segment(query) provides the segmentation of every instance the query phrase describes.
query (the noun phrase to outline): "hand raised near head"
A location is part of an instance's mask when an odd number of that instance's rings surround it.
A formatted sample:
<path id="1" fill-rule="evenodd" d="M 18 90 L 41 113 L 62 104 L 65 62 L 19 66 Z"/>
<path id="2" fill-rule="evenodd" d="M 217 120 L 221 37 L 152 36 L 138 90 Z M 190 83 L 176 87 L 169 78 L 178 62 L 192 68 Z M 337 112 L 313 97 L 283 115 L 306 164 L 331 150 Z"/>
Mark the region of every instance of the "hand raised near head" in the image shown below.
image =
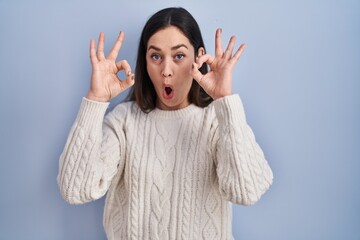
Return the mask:
<path id="1" fill-rule="evenodd" d="M 91 39 L 90 46 L 90 58 L 92 66 L 92 71 L 90 88 L 86 97 L 92 100 L 105 102 L 108 101 L 122 92 L 134 84 L 134 74 L 132 74 L 130 66 L 126 60 L 116 62 L 117 57 L 124 39 L 124 33 L 122 32 L 120 33 L 109 54 L 105 58 L 104 51 L 104 33 L 101 32 L 99 38 L 97 48 L 96 50 L 95 45 L 95 41 Z M 127 78 L 122 80 L 116 75 L 121 71 L 125 71 Z"/>
<path id="2" fill-rule="evenodd" d="M 227 96 L 232 94 L 232 83 L 233 69 L 240 56 L 245 48 L 245 44 L 241 44 L 237 51 L 233 54 L 234 47 L 235 43 L 235 36 L 232 36 L 225 51 L 223 50 L 222 46 L 221 29 L 217 29 L 215 37 L 215 57 L 208 54 L 205 54 L 197 58 L 195 63 L 193 63 L 193 67 L 192 72 L 193 77 L 205 91 L 210 96 L 215 100 L 222 97 Z M 210 71 L 204 75 L 198 70 L 204 63 L 208 64 L 210 67 Z"/>

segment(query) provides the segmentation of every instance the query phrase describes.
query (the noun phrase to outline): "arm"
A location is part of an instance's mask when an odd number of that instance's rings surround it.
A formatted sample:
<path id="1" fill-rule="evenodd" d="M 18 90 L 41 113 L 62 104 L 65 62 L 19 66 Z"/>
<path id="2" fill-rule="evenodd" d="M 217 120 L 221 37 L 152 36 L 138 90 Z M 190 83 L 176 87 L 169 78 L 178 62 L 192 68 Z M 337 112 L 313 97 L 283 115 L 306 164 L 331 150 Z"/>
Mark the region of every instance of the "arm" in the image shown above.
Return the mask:
<path id="1" fill-rule="evenodd" d="M 124 160 L 121 155 L 125 140 L 123 132 L 120 130 L 116 131 L 110 114 L 103 121 L 105 112 L 108 106 L 107 101 L 121 93 L 134 83 L 134 76 L 129 65 L 125 60 L 116 62 L 124 37 L 124 33 L 121 32 L 108 55 L 105 58 L 104 51 L 104 33 L 100 33 L 97 49 L 95 47 L 95 41 L 91 39 L 90 46 L 90 58 L 92 66 L 91 84 L 86 98 L 83 99 L 80 110 L 75 122 L 72 127 L 62 154 L 60 158 L 58 181 L 64 199 L 71 203 L 82 203 L 97 199 L 104 195 L 109 187 L 111 180 L 118 170 L 122 171 Z M 126 71 L 127 78 L 122 81 L 117 75 L 119 71 Z M 117 126 L 122 124 L 117 122 Z"/>
<path id="2" fill-rule="evenodd" d="M 71 129 L 65 146 L 60 158 L 58 178 L 57 178 L 61 193 L 64 199 L 70 203 L 75 204 L 83 203 L 98 199 L 104 195 L 108 189 L 114 175 L 119 171 L 123 171 L 124 161 L 122 154 L 124 148 L 121 143 L 124 143 L 124 135 L 120 132 L 116 132 L 111 120 L 111 113 L 103 120 L 108 103 L 101 103 L 88 100 L 84 98 L 82 102 L 78 115 Z"/>
<path id="3" fill-rule="evenodd" d="M 232 95 L 214 101 L 215 112 L 218 120 L 218 125 L 215 132 L 214 141 L 216 170 L 218 177 L 220 193 L 228 200 L 234 203 L 246 205 L 251 205 L 258 201 L 263 193 L 267 190 L 272 183 L 273 175 L 261 149 L 257 143 L 254 135 L 251 129 L 247 124 L 241 100 L 238 95 Z"/>
<path id="4" fill-rule="evenodd" d="M 225 52 L 222 47 L 221 29 L 217 29 L 215 37 L 215 57 L 207 54 L 198 57 L 193 65 L 192 74 L 194 78 L 199 84 L 215 101 L 213 103 L 219 125 L 215 127 L 212 147 L 215 149 L 215 162 L 217 166 L 217 173 L 219 180 L 220 193 L 231 202 L 247 205 L 255 203 L 271 184 L 273 176 L 271 171 L 265 159 L 262 151 L 256 142 L 253 132 L 247 124 L 242 104 L 240 98 L 236 95 L 232 95 L 232 79 L 233 69 L 240 56 L 245 48 L 245 44 L 241 44 L 237 51 L 233 54 L 235 43 L 235 36 L 231 37 Z M 198 70 L 205 63 L 210 66 L 210 71 L 204 75 Z"/>

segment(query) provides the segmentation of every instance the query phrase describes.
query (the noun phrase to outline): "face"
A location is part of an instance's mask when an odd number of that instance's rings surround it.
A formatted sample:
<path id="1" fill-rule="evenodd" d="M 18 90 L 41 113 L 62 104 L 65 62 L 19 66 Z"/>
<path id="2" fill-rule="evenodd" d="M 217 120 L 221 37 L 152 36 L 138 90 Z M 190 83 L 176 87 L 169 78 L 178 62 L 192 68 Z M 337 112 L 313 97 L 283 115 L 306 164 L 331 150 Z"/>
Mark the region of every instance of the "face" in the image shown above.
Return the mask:
<path id="1" fill-rule="evenodd" d="M 194 49 L 189 40 L 177 27 L 171 26 L 158 31 L 150 37 L 147 46 L 146 56 L 147 70 L 154 87 L 157 94 L 157 107 L 163 110 L 175 110 L 183 108 L 189 105 L 188 94 L 192 84 L 193 78 L 191 75 L 192 64 L 195 58 L 194 53 Z"/>

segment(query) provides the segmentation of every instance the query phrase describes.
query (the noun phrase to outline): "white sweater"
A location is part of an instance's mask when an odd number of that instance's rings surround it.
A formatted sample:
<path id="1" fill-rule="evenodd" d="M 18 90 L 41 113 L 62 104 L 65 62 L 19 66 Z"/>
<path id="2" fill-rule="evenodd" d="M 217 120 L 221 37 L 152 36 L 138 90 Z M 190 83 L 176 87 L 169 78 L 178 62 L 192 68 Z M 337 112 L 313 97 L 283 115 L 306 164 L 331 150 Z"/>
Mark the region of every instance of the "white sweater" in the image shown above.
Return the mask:
<path id="1" fill-rule="evenodd" d="M 231 207 L 228 201 L 239 204 L 249 205 L 256 202 L 272 183 L 273 174 L 250 128 L 247 124 L 242 104 L 239 95 L 232 95 L 215 101 L 205 108 L 201 108 L 194 105 L 175 111 L 164 111 L 157 108 L 146 115 L 133 101 L 120 104 L 104 118 L 108 103 L 101 103 L 83 99 L 78 115 L 69 134 L 66 144 L 60 159 L 58 181 L 64 200 L 74 204 L 79 204 L 98 199 L 107 193 L 104 215 L 104 226 L 108 239 L 224 239 L 232 239 Z"/>

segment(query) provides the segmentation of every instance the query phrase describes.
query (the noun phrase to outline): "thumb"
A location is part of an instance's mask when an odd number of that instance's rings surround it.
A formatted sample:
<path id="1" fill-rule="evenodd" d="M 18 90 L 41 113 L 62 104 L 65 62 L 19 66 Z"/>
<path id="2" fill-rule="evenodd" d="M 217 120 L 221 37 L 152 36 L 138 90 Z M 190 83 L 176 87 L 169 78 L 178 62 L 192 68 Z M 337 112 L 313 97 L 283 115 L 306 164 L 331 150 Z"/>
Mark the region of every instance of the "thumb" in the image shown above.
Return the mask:
<path id="1" fill-rule="evenodd" d="M 199 71 L 198 67 L 199 67 L 197 63 L 194 62 L 192 65 L 191 74 L 194 79 L 200 84 L 202 79 L 205 76 Z"/>

